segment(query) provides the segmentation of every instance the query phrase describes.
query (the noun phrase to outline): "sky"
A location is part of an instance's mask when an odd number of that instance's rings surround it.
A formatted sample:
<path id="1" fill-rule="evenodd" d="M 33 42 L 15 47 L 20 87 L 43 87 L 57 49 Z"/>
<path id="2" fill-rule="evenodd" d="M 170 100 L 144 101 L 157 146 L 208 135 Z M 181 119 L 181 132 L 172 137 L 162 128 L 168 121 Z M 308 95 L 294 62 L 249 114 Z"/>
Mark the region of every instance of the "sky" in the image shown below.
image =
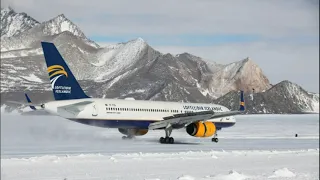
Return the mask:
<path id="1" fill-rule="evenodd" d="M 288 80 L 298 84 L 308 91 L 319 92 L 319 0 L 183 0 L 92 0 L 88 1 L 80 0 L 1 0 L 1 7 L 11 6 L 16 12 L 25 12 L 40 22 L 48 20 L 60 14 L 64 14 L 69 19 L 81 28 L 87 37 L 102 45 L 124 42 L 140 37 L 155 49 L 163 53 L 171 53 L 176 54 L 187 52 L 203 58 L 209 61 L 214 61 L 221 64 L 227 64 L 249 57 L 260 67 L 271 83 L 275 84 L 283 80 Z"/>

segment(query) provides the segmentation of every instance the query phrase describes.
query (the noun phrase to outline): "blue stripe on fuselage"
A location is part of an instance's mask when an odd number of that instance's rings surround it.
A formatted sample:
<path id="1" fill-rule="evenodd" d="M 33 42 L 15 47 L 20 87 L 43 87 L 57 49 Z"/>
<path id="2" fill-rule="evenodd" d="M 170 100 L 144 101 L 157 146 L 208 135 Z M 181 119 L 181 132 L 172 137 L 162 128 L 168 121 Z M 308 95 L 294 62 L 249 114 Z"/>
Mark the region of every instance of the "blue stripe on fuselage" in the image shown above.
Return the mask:
<path id="1" fill-rule="evenodd" d="M 109 120 L 102 119 L 104 120 L 96 119 L 68 119 L 79 123 L 80 123 L 94 126 L 108 128 L 132 128 L 147 129 L 150 123 L 156 122 L 158 121 L 154 121 L 150 120 L 151 121 L 145 120 L 115 120 L 107 119 Z M 219 129 L 233 126 L 236 123 L 232 122 L 214 122 L 218 130 Z"/>

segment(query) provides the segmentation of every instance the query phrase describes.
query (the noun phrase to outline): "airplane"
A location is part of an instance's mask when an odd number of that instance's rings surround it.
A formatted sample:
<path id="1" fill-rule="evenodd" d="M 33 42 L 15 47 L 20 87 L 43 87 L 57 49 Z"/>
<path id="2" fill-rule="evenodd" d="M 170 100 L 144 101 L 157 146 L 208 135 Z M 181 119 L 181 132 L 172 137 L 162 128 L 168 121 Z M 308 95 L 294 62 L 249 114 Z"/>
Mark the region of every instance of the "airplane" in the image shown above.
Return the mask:
<path id="1" fill-rule="evenodd" d="M 125 135 L 121 139 L 130 139 L 147 134 L 151 130 L 165 130 L 165 137 L 160 137 L 159 142 L 163 144 L 173 144 L 175 139 L 170 135 L 174 129 L 178 129 L 185 128 L 187 134 L 191 136 L 200 138 L 211 137 L 213 142 L 218 142 L 217 131 L 226 128 L 234 126 L 236 122 L 234 116 L 243 114 L 245 110 L 244 96 L 242 91 L 240 91 L 240 105 L 239 110 L 232 111 L 221 105 L 215 104 L 193 103 L 159 101 L 124 99 L 113 99 L 93 98 L 86 95 L 74 76 L 63 58 L 54 44 L 50 42 L 41 42 L 42 47 L 53 94 L 55 100 L 40 104 L 33 104 L 27 94 L 24 94 L 28 103 L 24 103 L 13 101 L 10 102 L 29 106 L 33 110 L 43 110 L 53 115 L 58 116 L 76 122 L 93 126 L 109 128 L 118 128 L 119 132 Z"/>

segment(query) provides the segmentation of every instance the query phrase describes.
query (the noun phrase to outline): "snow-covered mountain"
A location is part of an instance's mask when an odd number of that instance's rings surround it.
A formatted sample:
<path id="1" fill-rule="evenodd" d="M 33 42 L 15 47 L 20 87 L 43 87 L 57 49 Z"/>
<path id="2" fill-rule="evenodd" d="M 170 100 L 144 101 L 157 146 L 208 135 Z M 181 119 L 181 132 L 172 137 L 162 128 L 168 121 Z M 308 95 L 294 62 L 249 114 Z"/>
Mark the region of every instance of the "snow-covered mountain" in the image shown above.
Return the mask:
<path id="1" fill-rule="evenodd" d="M 82 31 L 73 23 L 62 14 L 50 20 L 36 24 L 28 29 L 22 29 L 17 35 L 3 37 L 1 44 L 1 105 L 6 105 L 9 110 L 9 105 L 6 100 L 24 101 L 23 92 L 27 92 L 35 102 L 52 100 L 52 94 L 42 50 L 40 46 L 40 41 L 49 41 L 54 43 L 66 61 L 81 85 L 90 96 L 106 98 L 120 98 L 133 97 L 137 99 L 194 102 L 212 102 L 230 92 L 242 89 L 249 93 L 254 88 L 256 92 L 269 91 L 271 86 L 267 78 L 257 64 L 249 58 L 228 64 L 220 64 L 204 60 L 199 57 L 186 53 L 176 55 L 160 53 L 147 44 L 143 39 L 137 38 L 127 42 L 101 47 L 86 37 Z"/>
<path id="2" fill-rule="evenodd" d="M 62 14 L 52 19 L 35 25 L 30 28 L 26 29 L 21 29 L 18 35 L 12 36 L 6 36 L 1 39 L 1 52 L 5 52 L 18 50 L 22 50 L 29 49 L 27 50 L 38 48 L 40 47 L 40 41 L 53 41 L 60 38 L 61 39 L 60 35 L 62 35 L 66 32 L 70 33 L 76 38 L 81 39 L 82 42 L 94 48 L 99 48 L 99 45 L 87 38 L 81 30 L 73 23 Z M 4 22 L 0 21 L 6 26 L 14 26 L 10 24 L 18 24 L 14 21 L 8 25 Z M 28 19 L 23 19 L 27 21 L 23 23 L 27 25 Z"/>
<path id="3" fill-rule="evenodd" d="M 31 28 L 40 23 L 34 19 L 26 14 L 24 13 L 17 13 L 10 7 L 6 7 L 8 8 L 1 8 L 1 25 L 0 29 L 1 35 L 1 39 L 5 37 L 11 37 L 19 34 L 20 33 L 30 29 Z"/>

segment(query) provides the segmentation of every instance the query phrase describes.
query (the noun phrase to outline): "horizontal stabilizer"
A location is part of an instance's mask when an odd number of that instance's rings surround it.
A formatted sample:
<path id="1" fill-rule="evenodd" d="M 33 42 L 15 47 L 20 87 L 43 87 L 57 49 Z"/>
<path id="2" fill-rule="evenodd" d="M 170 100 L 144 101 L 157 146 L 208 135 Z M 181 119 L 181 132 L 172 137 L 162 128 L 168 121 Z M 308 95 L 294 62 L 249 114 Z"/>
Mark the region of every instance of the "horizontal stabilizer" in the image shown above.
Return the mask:
<path id="1" fill-rule="evenodd" d="M 15 104 L 23 105 L 28 106 L 36 106 L 40 107 L 43 105 L 41 104 L 27 103 L 23 102 L 13 101 L 7 101 L 7 102 Z"/>
<path id="2" fill-rule="evenodd" d="M 28 116 L 37 116 L 41 115 L 44 116 L 42 115 L 49 116 L 56 116 L 42 109 L 37 109 L 35 112 L 34 110 L 30 111 L 22 112 L 21 115 Z"/>
<path id="3" fill-rule="evenodd" d="M 58 113 L 70 113 L 75 116 L 79 114 L 80 112 L 84 110 L 85 107 L 89 104 L 93 103 L 95 101 L 83 101 L 81 102 L 72 104 L 64 106 L 61 106 L 57 108 Z"/>
<path id="4" fill-rule="evenodd" d="M 26 98 L 28 103 L 32 103 L 31 100 L 25 92 L 25 96 Z M 35 106 L 30 105 L 29 107 L 33 110 L 37 110 L 35 107 Z"/>

